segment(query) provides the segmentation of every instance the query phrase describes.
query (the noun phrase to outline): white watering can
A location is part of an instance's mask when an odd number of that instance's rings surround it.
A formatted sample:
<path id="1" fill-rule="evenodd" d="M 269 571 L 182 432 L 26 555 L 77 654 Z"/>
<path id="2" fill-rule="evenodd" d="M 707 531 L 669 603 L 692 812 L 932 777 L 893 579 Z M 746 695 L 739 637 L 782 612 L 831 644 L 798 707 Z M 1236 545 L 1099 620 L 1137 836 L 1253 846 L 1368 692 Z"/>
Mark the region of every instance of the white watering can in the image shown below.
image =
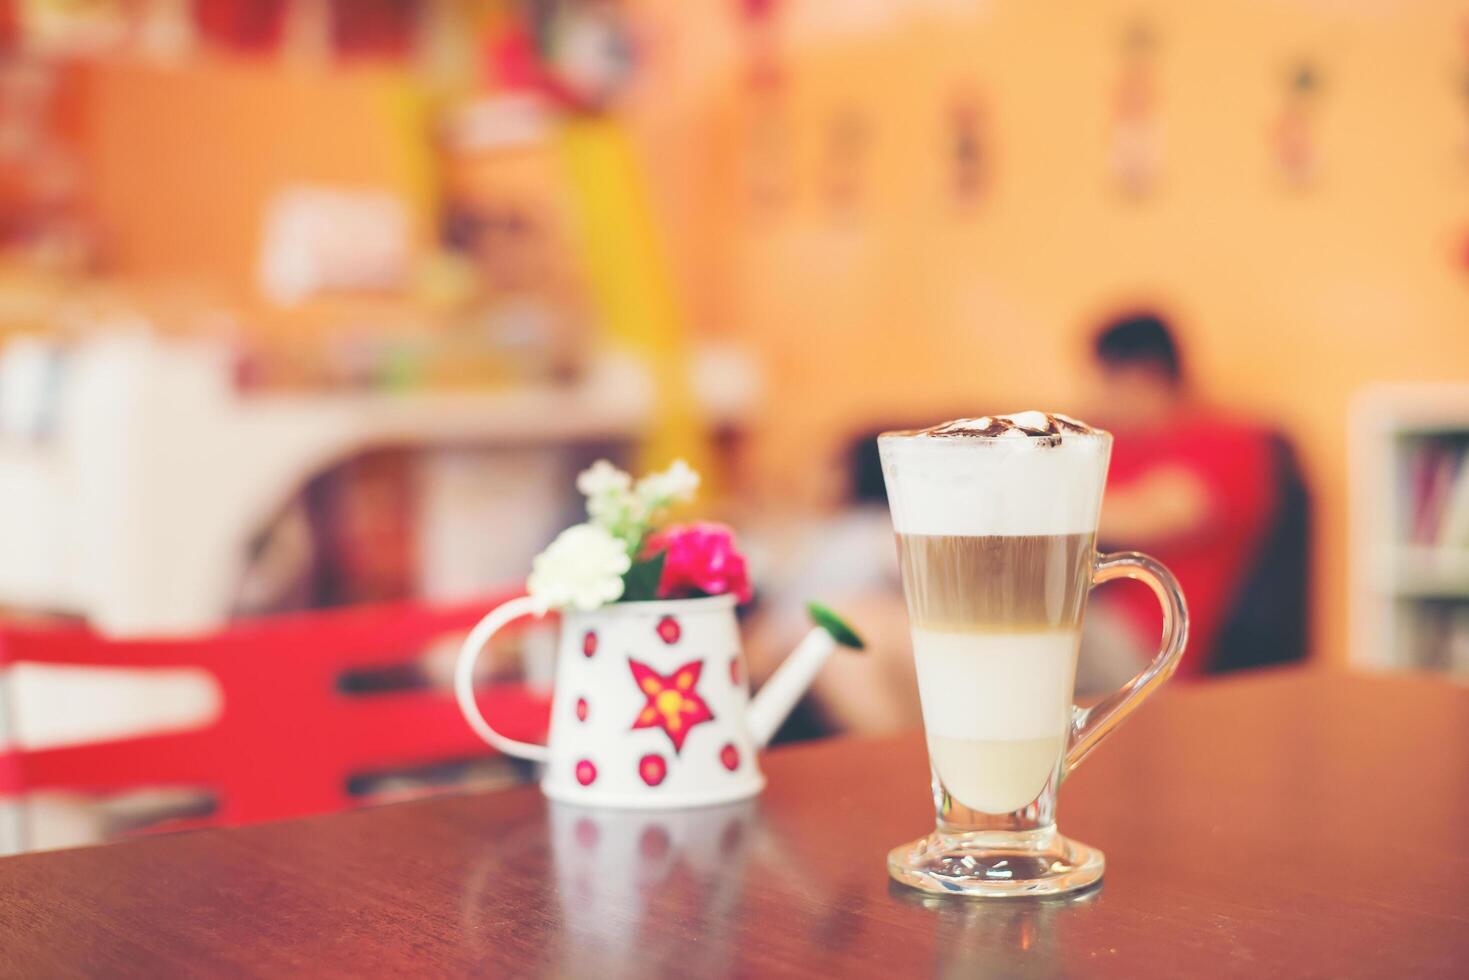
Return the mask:
<path id="1" fill-rule="evenodd" d="M 816 625 L 752 699 L 735 614 L 735 596 L 615 603 L 590 612 L 563 612 L 548 744 L 523 743 L 500 734 L 480 711 L 473 694 L 473 665 L 490 638 L 507 624 L 538 611 L 528 596 L 511 600 L 491 611 L 472 631 L 462 647 L 455 673 L 455 696 L 469 724 L 487 743 L 506 754 L 545 764 L 542 789 L 552 799 L 589 805 L 635 808 L 694 807 L 728 802 L 758 794 L 765 782 L 756 757 L 810 685 L 820 667 L 839 645 L 861 650 L 863 641 L 838 615 L 813 602 L 809 608 Z"/>

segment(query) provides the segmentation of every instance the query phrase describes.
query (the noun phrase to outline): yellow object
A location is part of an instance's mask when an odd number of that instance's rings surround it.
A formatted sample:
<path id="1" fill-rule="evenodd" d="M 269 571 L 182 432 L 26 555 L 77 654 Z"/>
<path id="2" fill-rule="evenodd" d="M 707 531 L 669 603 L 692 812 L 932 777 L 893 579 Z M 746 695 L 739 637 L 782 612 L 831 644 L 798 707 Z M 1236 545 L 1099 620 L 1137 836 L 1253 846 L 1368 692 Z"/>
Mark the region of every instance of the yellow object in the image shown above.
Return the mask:
<path id="1" fill-rule="evenodd" d="M 626 133 L 614 122 L 604 118 L 572 118 L 560 127 L 556 138 L 568 177 L 574 215 L 582 242 L 581 254 L 585 278 L 610 340 L 635 352 L 647 360 L 656 388 L 656 417 L 637 469 L 652 470 L 680 457 L 704 472 L 706 446 L 689 378 L 685 340 L 673 280 L 654 222 L 643 179 Z"/>
<path id="2" fill-rule="evenodd" d="M 441 210 L 437 164 L 431 144 L 422 135 L 431 131 L 430 104 L 421 84 L 409 76 L 385 72 L 369 76 L 364 81 L 368 103 L 384 127 L 384 158 L 398 185 L 397 189 L 406 196 L 414 223 L 414 241 L 422 250 L 436 239 L 436 216 Z"/>

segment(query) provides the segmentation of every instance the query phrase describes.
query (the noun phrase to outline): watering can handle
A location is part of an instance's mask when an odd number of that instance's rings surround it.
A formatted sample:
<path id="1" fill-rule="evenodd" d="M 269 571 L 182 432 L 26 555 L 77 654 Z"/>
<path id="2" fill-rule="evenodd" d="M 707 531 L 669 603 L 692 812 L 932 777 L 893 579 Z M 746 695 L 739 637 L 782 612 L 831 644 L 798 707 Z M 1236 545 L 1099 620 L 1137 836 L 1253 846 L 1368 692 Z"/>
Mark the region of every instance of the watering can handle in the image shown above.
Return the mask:
<path id="1" fill-rule="evenodd" d="M 474 668 L 479 656 L 493 635 L 510 623 L 526 615 L 538 616 L 543 614 L 527 595 L 507 601 L 495 608 L 476 625 L 462 645 L 456 665 L 454 680 L 455 695 L 460 709 L 472 730 L 491 746 L 507 754 L 536 762 L 546 762 L 550 756 L 547 746 L 510 739 L 495 730 L 481 712 L 474 696 L 473 680 Z"/>

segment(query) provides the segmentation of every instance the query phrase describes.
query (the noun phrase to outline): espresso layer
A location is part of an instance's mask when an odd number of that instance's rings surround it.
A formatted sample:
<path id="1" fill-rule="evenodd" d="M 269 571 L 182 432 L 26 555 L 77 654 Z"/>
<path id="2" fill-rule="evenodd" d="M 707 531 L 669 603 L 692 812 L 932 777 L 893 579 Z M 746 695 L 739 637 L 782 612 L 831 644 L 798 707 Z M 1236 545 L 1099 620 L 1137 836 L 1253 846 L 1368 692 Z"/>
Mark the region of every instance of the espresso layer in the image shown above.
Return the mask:
<path id="1" fill-rule="evenodd" d="M 911 623 L 916 630 L 1012 632 L 1070 630 L 1079 626 L 1092 574 L 1095 535 L 1084 533 L 1048 535 L 919 535 L 898 533 L 897 538 L 900 563 Z"/>

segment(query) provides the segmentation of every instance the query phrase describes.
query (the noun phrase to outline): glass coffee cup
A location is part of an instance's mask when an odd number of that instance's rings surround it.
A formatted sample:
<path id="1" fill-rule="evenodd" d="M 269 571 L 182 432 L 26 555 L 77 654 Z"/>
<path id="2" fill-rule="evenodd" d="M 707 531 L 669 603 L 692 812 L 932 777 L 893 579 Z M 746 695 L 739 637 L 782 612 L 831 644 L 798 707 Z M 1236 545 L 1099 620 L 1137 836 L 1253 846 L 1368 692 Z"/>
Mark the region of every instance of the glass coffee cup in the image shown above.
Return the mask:
<path id="1" fill-rule="evenodd" d="M 1176 580 L 1159 562 L 1135 552 L 1098 555 L 1095 542 L 1111 444 L 1110 434 L 1063 416 L 1028 412 L 1010 416 L 961 420 L 923 430 L 884 433 L 878 444 L 900 558 L 931 769 L 936 818 L 934 833 L 889 852 L 888 869 L 895 880 L 930 892 L 981 896 L 1052 895 L 1091 885 L 1103 875 L 1101 851 L 1064 837 L 1056 830 L 1057 791 L 1061 782 L 1116 725 L 1174 672 L 1187 638 L 1187 610 Z M 1148 666 L 1117 692 L 1085 710 L 1074 704 L 1074 684 L 1082 621 L 1090 588 L 1121 577 L 1149 584 L 1164 608 L 1160 651 Z"/>

